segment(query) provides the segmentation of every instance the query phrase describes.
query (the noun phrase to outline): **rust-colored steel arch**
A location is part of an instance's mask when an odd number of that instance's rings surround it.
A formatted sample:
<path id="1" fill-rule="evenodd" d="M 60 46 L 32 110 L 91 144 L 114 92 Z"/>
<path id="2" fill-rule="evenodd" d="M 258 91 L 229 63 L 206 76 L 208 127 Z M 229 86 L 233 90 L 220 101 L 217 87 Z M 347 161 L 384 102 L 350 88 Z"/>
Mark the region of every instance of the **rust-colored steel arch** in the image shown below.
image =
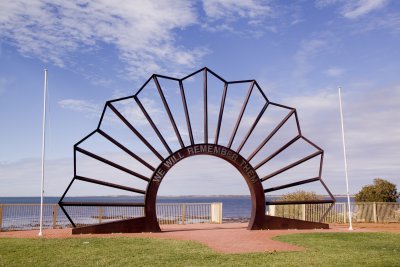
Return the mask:
<path id="1" fill-rule="evenodd" d="M 263 187 L 259 178 L 256 172 L 249 162 L 238 153 L 226 147 L 213 144 L 198 144 L 180 149 L 164 160 L 155 171 L 149 183 L 146 191 L 145 208 L 145 213 L 149 227 L 152 227 L 151 231 L 160 231 L 160 228 L 158 224 L 156 210 L 156 200 L 158 189 L 166 173 L 179 161 L 192 156 L 201 155 L 208 155 L 220 158 L 232 164 L 243 176 L 249 188 L 253 208 L 249 224 L 247 228 L 251 230 L 264 229 L 265 212 L 265 197 Z"/>
<path id="2" fill-rule="evenodd" d="M 59 205 L 74 228 L 72 233 L 96 233 L 160 231 L 156 211 L 156 199 L 159 186 L 167 172 L 179 161 L 195 155 L 208 155 L 218 157 L 232 164 L 243 176 L 249 188 L 252 201 L 252 211 L 248 229 L 309 228 L 327 228 L 328 225 L 321 223 L 335 202 L 335 198 L 322 180 L 323 150 L 315 144 L 302 135 L 296 109 L 272 102 L 268 99 L 255 80 L 227 81 L 206 67 L 180 79 L 156 74 L 152 75 L 134 95 L 107 101 L 97 128 L 91 133 L 74 145 L 74 176 L 60 200 Z M 143 207 L 145 216 L 81 227 L 77 227 L 74 221 L 65 209 L 70 206 L 100 206 Z M 79 181 L 130 192 L 144 196 L 144 202 L 127 202 L 123 203 L 107 202 L 77 202 L 65 201 L 66 196 L 75 181 Z M 135 188 L 122 184 L 106 182 L 95 177 L 85 177 L 77 174 L 77 153 L 79 153 L 146 182 L 146 188 Z M 286 219 L 265 215 L 266 205 L 308 204 L 327 203 L 331 204 L 320 219 L 320 223 Z M 83 143 L 95 135 L 100 136 L 124 152 L 152 173 L 151 176 L 142 174 L 139 170 L 132 170 L 106 157 L 98 155 L 82 147 Z M 106 110 L 110 111 L 121 123 L 134 134 L 139 142 L 160 162 L 157 166 L 150 162 L 133 151 L 102 128 Z M 272 192 L 319 181 L 329 195 L 329 199 L 306 201 L 266 201 L 265 194 Z M 190 114 L 184 83 L 196 75 L 202 75 L 203 113 L 202 139 L 196 138 L 192 125 L 192 120 L 195 114 Z M 173 131 L 177 148 L 172 148 L 171 137 L 167 139 L 144 103 L 140 99 L 140 95 L 150 84 L 154 86 L 164 108 L 167 119 L 164 123 L 169 125 Z M 264 189 L 263 183 L 295 167 L 315 158 L 319 158 L 318 176 Z M 266 111 L 270 107 L 278 108 L 287 112 L 286 116 L 277 122 L 274 128 L 270 131 L 266 132 L 256 148 L 246 157 L 241 153 Z M 228 92 L 236 84 L 249 85 L 236 120 L 232 122 L 233 130 L 222 138 L 221 131 Z M 314 152 L 273 172 L 261 174 L 259 169 L 294 144 L 300 140 L 313 148 Z M 147 136 L 132 124 L 115 105 L 128 99 L 135 103 L 152 130 L 159 140 L 161 146 L 154 145 Z M 282 128 L 291 119 L 295 120 L 297 135 L 254 165 L 250 163 Z M 214 134 L 210 132 L 209 95 L 208 76 L 219 81 L 223 86 L 218 115 Z M 179 125 L 168 101 L 160 81 L 170 81 L 176 84 L 180 95 L 185 125 Z M 234 142 L 248 106 L 249 100 L 256 90 L 263 105 L 257 116 L 251 121 L 242 139 Z M 187 135 L 187 141 L 182 136 L 183 130 Z M 223 138 L 225 144 L 220 143 Z"/>

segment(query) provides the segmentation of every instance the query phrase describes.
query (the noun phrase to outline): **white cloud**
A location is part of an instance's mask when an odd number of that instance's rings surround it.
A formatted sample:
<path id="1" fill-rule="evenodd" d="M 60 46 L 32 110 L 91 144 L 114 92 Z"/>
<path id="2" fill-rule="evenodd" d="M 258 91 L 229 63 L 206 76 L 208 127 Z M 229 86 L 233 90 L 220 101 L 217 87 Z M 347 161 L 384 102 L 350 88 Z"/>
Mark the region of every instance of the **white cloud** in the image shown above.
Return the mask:
<path id="1" fill-rule="evenodd" d="M 119 52 L 119 57 L 126 65 L 126 69 L 130 78 L 147 77 L 150 73 L 159 72 L 163 73 L 181 68 L 191 68 L 198 65 L 199 60 L 208 52 L 200 47 L 186 48 L 176 44 L 175 32 L 196 23 L 197 19 L 193 3 L 185 1 L 113 1 L 99 0 L 87 2 L 81 1 L 15 0 L 17 1 L 1 1 L 0 6 L 0 36 L 8 42 L 16 46 L 21 54 L 28 56 L 34 56 L 58 66 L 68 66 L 74 63 L 71 55 L 82 51 L 89 52 L 100 47 L 103 43 L 113 45 Z"/>
<path id="2" fill-rule="evenodd" d="M 400 14 L 398 13 L 389 13 L 382 16 L 378 16 L 370 18 L 367 22 L 363 23 L 357 30 L 360 32 L 363 32 L 377 30 L 384 30 L 384 31 L 388 30 L 393 33 L 397 35 L 400 31 Z"/>
<path id="3" fill-rule="evenodd" d="M 266 15 L 270 14 L 272 10 L 271 8 L 260 1 L 254 0 L 234 1 L 236 0 L 203 0 L 203 6 L 204 10 L 207 16 L 212 19 L 225 19 L 234 20 L 238 18 L 249 18 L 250 22 L 255 22 L 261 19 Z"/>
<path id="4" fill-rule="evenodd" d="M 30 158 L 12 162 L 0 163 L 0 184 L 2 185 L 0 188 L 0 195 L 5 197 L 10 196 L 36 196 L 40 195 L 41 162 L 40 158 Z M 73 162 L 71 157 L 67 159 L 46 160 L 45 179 L 45 184 L 44 188 L 46 196 L 60 196 L 67 186 L 73 174 Z"/>
<path id="5" fill-rule="evenodd" d="M 338 0 L 316 0 L 315 3 L 317 7 L 323 8 L 329 6 L 338 2 Z"/>
<path id="6" fill-rule="evenodd" d="M 287 98 L 282 101 L 287 105 L 300 108 L 301 109 L 305 108 L 304 113 L 312 110 L 325 110 L 335 109 L 337 106 L 337 98 L 334 93 L 325 91 L 321 91 L 317 93 L 312 95 L 301 95 Z"/>
<path id="7" fill-rule="evenodd" d="M 313 66 L 311 62 L 314 58 L 318 56 L 323 52 L 330 48 L 331 44 L 329 34 L 320 34 L 319 36 L 311 37 L 313 38 L 303 40 L 294 56 L 294 59 L 296 63 L 296 67 L 293 73 L 297 80 L 302 80 L 306 74 L 312 70 Z"/>
<path id="8" fill-rule="evenodd" d="M 347 152 L 351 182 L 351 192 L 355 193 L 364 185 L 371 182 L 374 177 L 382 177 L 393 180 L 394 183 L 400 184 L 398 176 L 400 161 L 400 127 L 398 123 L 400 114 L 398 106 L 400 99 L 400 86 L 393 86 L 388 88 L 376 88 L 372 91 L 358 91 L 345 88 L 342 95 Z M 332 186 L 334 193 L 345 193 L 344 183 L 341 183 L 344 174 L 343 169 L 343 158 L 338 97 L 337 91 L 330 89 L 310 95 L 291 97 L 284 99 L 282 103 L 293 106 L 297 108 L 303 134 L 325 150 L 324 173 L 328 186 Z"/>
<path id="9" fill-rule="evenodd" d="M 316 0 L 315 5 L 319 8 L 323 8 L 337 4 L 340 5 L 340 14 L 345 18 L 354 20 L 371 13 L 377 10 L 384 8 L 389 2 L 389 0 Z M 384 19 L 384 17 L 381 18 Z"/>
<path id="10" fill-rule="evenodd" d="M 86 114 L 93 116 L 100 116 L 101 113 L 100 106 L 94 103 L 83 100 L 75 99 L 66 99 L 58 102 L 59 106 L 62 108 L 67 109 L 78 112 L 83 112 Z"/>
<path id="11" fill-rule="evenodd" d="M 327 41 L 321 38 L 312 38 L 314 39 L 305 40 L 301 43 L 300 47 L 295 56 L 295 57 L 298 61 L 303 62 L 307 60 L 309 58 L 314 56 L 320 52 L 321 51 L 327 46 Z"/>
<path id="12" fill-rule="evenodd" d="M 389 2 L 386 0 L 354 0 L 352 1 L 347 1 L 346 4 L 343 9 L 342 14 L 345 17 L 349 19 L 356 19 L 369 13 L 382 8 Z"/>
<path id="13" fill-rule="evenodd" d="M 271 6 L 262 1 L 254 0 L 234 1 L 236 0 L 203 0 L 203 8 L 207 19 L 203 22 L 202 27 L 207 30 L 213 32 L 227 31 L 228 32 L 245 36 L 260 37 L 264 31 L 276 32 L 276 26 L 265 23 L 266 18 L 272 17 L 275 15 Z M 234 23 L 238 21 L 242 21 L 251 26 L 259 26 L 257 27 L 243 29 L 237 24 Z M 261 25 L 262 23 L 262 27 L 258 27 Z"/>
<path id="14" fill-rule="evenodd" d="M 336 67 L 332 67 L 324 71 L 325 74 L 330 77 L 338 77 L 342 75 L 343 75 L 343 74 L 345 70 L 341 68 Z"/>
<path id="15" fill-rule="evenodd" d="M 64 109 L 66 109 L 77 112 L 83 113 L 89 116 L 101 117 L 102 110 L 103 106 L 92 102 L 80 99 L 66 99 L 58 102 L 59 106 Z M 136 121 L 140 125 L 146 124 L 146 119 L 144 115 L 141 110 L 133 100 L 120 101 L 113 103 L 117 108 L 128 120 Z M 151 99 L 147 98 L 142 98 L 141 102 L 150 116 L 155 119 L 153 121 L 158 121 L 159 116 L 162 111 L 156 104 L 156 102 Z M 106 122 L 112 122 L 116 119 L 114 117 L 106 116 L 105 119 Z M 124 97 L 128 95 L 121 95 L 118 97 Z M 121 94 L 118 91 L 117 94 Z"/>

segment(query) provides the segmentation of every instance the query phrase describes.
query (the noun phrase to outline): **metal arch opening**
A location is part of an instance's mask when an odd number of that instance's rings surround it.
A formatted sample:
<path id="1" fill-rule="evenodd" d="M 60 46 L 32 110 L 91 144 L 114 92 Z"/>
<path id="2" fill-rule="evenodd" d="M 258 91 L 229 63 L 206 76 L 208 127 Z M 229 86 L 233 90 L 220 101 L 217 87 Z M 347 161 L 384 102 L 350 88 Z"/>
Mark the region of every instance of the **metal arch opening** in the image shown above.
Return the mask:
<path id="1" fill-rule="evenodd" d="M 151 178 L 146 191 L 145 200 L 145 217 L 150 231 L 161 231 L 157 218 L 156 211 L 156 200 L 159 187 L 164 177 L 173 166 L 180 161 L 186 158 L 198 155 L 207 155 L 220 158 L 228 162 L 239 171 L 247 183 L 250 193 L 252 205 L 251 215 L 248 227 L 249 230 L 263 229 L 265 216 L 265 200 L 264 189 L 258 176 L 253 167 L 248 161 L 239 154 L 232 150 L 223 146 L 211 144 L 199 144 L 197 145 L 189 146 L 177 151 L 163 161 L 158 167 Z"/>

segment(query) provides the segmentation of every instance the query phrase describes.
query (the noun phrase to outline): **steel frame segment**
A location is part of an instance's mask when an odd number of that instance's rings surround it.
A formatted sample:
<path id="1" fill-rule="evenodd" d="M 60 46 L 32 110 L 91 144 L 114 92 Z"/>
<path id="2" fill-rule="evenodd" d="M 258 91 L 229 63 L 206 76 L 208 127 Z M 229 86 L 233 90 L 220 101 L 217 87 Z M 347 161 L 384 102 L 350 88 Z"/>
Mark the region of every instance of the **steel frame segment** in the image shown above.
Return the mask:
<path id="1" fill-rule="evenodd" d="M 333 202 L 332 203 L 330 206 L 321 217 L 320 220 L 321 223 L 325 218 L 329 212 L 333 207 L 335 202 L 336 202 L 336 199 L 326 185 L 322 179 L 320 175 L 320 179 L 319 180 L 322 185 L 325 189 L 329 195 Z"/>
<path id="2" fill-rule="evenodd" d="M 271 102 L 269 100 L 262 89 L 261 88 L 256 80 L 254 81 L 257 88 L 261 94 L 267 102 Z"/>
<path id="3" fill-rule="evenodd" d="M 291 110 L 295 110 L 295 108 L 280 104 L 274 102 L 270 102 L 271 105 L 287 109 Z"/>
<path id="4" fill-rule="evenodd" d="M 76 226 L 72 219 L 64 208 L 63 205 L 63 199 L 64 199 L 66 195 L 73 183 L 75 179 L 75 174 L 73 178 L 71 181 L 64 192 L 62 196 L 58 202 L 58 204 L 63 211 L 69 221 L 73 227 L 77 227 Z M 74 165 L 74 173 L 76 173 L 76 168 Z M 74 151 L 75 153 L 75 150 Z"/>
<path id="5" fill-rule="evenodd" d="M 268 175 L 264 176 L 261 180 L 263 182 L 275 176 L 292 168 L 298 165 L 315 157 L 321 154 L 322 152 L 320 151 L 318 151 L 314 153 L 299 160 L 291 164 L 276 171 Z"/>
<path id="6" fill-rule="evenodd" d="M 254 79 L 249 79 L 251 80 L 239 80 L 229 81 L 226 83 L 231 84 L 246 83 L 251 83 L 255 81 Z"/>
<path id="7" fill-rule="evenodd" d="M 227 81 L 217 74 L 210 69 L 208 68 L 204 68 L 207 69 L 208 72 L 220 80 L 224 83 L 227 83 Z"/>
<path id="8" fill-rule="evenodd" d="M 207 70 L 208 69 L 204 68 L 203 73 L 203 84 L 204 110 L 204 143 L 208 143 L 208 99 L 207 76 Z"/>
<path id="9" fill-rule="evenodd" d="M 91 178 L 89 178 L 81 176 L 75 176 L 75 179 L 78 180 L 90 183 L 92 183 L 108 187 L 110 187 L 122 190 L 140 194 L 145 194 L 145 191 L 143 190 L 138 189 L 130 187 L 120 185 L 112 183 L 106 182 L 99 180 Z"/>
<path id="10" fill-rule="evenodd" d="M 120 143 L 103 131 L 104 130 L 98 129 L 98 133 L 100 134 L 115 145 L 139 162 L 152 171 L 156 170 L 155 169 L 155 168 L 140 157 Z"/>
<path id="11" fill-rule="evenodd" d="M 76 166 L 77 168 L 76 159 L 76 149 L 75 151 L 76 146 L 74 146 L 73 153 L 73 167 L 74 169 L 73 173 L 74 171 L 74 176 L 76 176 L 76 168 L 77 170 Z"/>
<path id="12" fill-rule="evenodd" d="M 65 197 L 67 193 L 72 185 L 74 181 L 76 176 L 75 175 L 67 187 L 60 199 L 58 203 L 60 204 Z"/>
<path id="13" fill-rule="evenodd" d="M 282 152 L 291 145 L 301 138 L 301 135 L 298 135 L 292 139 L 287 143 L 274 152 L 269 156 L 263 160 L 254 167 L 256 170 L 261 167 L 276 156 Z"/>
<path id="14" fill-rule="evenodd" d="M 147 80 L 140 88 L 135 94 L 135 96 L 138 96 L 139 94 L 147 85 L 153 78 L 153 74 L 152 76 L 150 76 Z"/>
<path id="15" fill-rule="evenodd" d="M 300 125 L 298 117 L 297 111 L 295 111 L 295 117 L 297 128 L 299 135 L 301 135 L 302 134 Z"/>
<path id="16" fill-rule="evenodd" d="M 143 207 L 146 205 L 143 203 L 133 203 L 125 202 L 127 203 L 118 202 L 120 203 L 106 202 L 63 202 L 63 206 L 105 206 L 124 207 Z"/>
<path id="17" fill-rule="evenodd" d="M 265 146 L 265 144 L 269 142 L 269 141 L 276 133 L 289 119 L 294 113 L 295 111 L 293 108 L 285 117 L 274 129 L 262 142 L 251 154 L 247 159 L 249 161 L 251 161 L 256 154 Z"/>
<path id="18" fill-rule="evenodd" d="M 322 175 L 322 169 L 324 158 L 324 152 L 322 149 L 321 158 L 320 160 L 319 171 L 318 175 L 321 179 Z"/>
<path id="19" fill-rule="evenodd" d="M 228 148 L 231 148 L 232 144 L 236 134 L 246 108 L 252 92 L 254 87 L 254 81 L 252 81 L 249 88 L 243 104 L 239 115 L 238 117 L 229 141 L 228 144 Z"/>
<path id="20" fill-rule="evenodd" d="M 182 78 L 181 80 L 184 80 L 189 78 L 193 76 L 206 69 L 208 68 L 204 67 L 200 69 Z"/>
<path id="21" fill-rule="evenodd" d="M 88 156 L 106 164 L 120 170 L 132 175 L 138 178 L 148 182 L 150 179 L 138 173 L 124 167 L 111 161 L 97 155 L 79 147 L 76 147 L 76 151 L 77 151 Z"/>
<path id="22" fill-rule="evenodd" d="M 167 113 L 168 116 L 172 125 L 179 142 L 182 149 L 184 146 L 184 144 L 178 129 L 172 114 L 161 87 L 158 81 L 157 76 L 153 75 L 153 79 L 155 83 L 160 96 Z"/>
<path id="23" fill-rule="evenodd" d="M 321 177 L 320 180 L 320 181 L 323 186 L 328 193 L 331 198 L 335 203 L 336 201 L 336 199 L 326 185 L 322 179 Z"/>
<path id="24" fill-rule="evenodd" d="M 321 152 L 321 156 L 319 168 L 319 176 L 321 179 L 322 175 L 322 169 L 324 157 L 324 150 L 322 149 L 314 143 L 310 141 L 310 140 L 303 136 L 301 138 L 316 149 Z"/>
<path id="25" fill-rule="evenodd" d="M 192 129 L 191 125 L 190 118 L 188 111 L 187 103 L 184 90 L 183 84 L 182 80 L 179 80 L 179 84 L 181 96 L 182 102 L 184 109 L 185 117 L 188 130 L 191 145 L 194 145 L 194 141 Z"/>
<path id="26" fill-rule="evenodd" d="M 172 77 L 159 74 L 154 74 L 154 76 L 166 79 L 173 80 L 179 82 L 180 80 L 180 79 Z"/>
<path id="27" fill-rule="evenodd" d="M 254 130 L 258 123 L 261 118 L 265 112 L 268 106 L 269 106 L 269 102 L 267 102 L 263 107 L 259 114 L 258 115 L 256 119 L 253 123 L 253 124 L 247 133 L 245 137 L 240 144 L 236 151 L 237 153 L 241 153 L 240 152 L 243 147 Z"/>
<path id="28" fill-rule="evenodd" d="M 124 117 L 122 115 L 111 103 L 108 103 L 109 108 L 113 111 L 126 126 L 143 142 L 155 155 L 157 157 L 162 161 L 164 160 L 164 159 L 158 151 L 147 141 L 133 125 Z"/>
<path id="29" fill-rule="evenodd" d="M 334 201 L 332 200 L 297 200 L 293 201 L 268 201 L 267 200 L 266 205 L 282 205 L 299 204 L 319 204 L 334 203 Z"/>
<path id="30" fill-rule="evenodd" d="M 77 167 L 76 160 L 76 148 L 83 142 L 96 133 L 97 133 L 98 130 L 96 129 L 75 144 L 74 145 L 73 150 L 74 156 L 73 160 L 74 168 L 74 176 L 76 176 L 76 171 Z"/>
<path id="31" fill-rule="evenodd" d="M 310 141 L 310 140 L 303 136 L 302 135 L 302 139 L 314 147 L 318 150 L 323 151 L 323 149 L 318 146 L 314 143 Z"/>
<path id="32" fill-rule="evenodd" d="M 121 101 L 133 98 L 135 95 L 130 95 L 130 96 L 118 98 L 107 101 L 107 103 L 112 103 Z"/>
<path id="33" fill-rule="evenodd" d="M 284 189 L 296 186 L 313 182 L 320 180 L 319 176 L 314 178 L 306 179 L 304 180 L 292 183 L 290 183 L 283 185 L 270 188 L 264 190 L 264 193 L 267 193 Z"/>
<path id="34" fill-rule="evenodd" d="M 58 203 L 60 207 L 64 213 L 71 224 L 75 229 L 76 227 L 76 226 L 74 222 L 71 217 L 70 217 L 68 213 L 65 209 L 62 203 L 58 202 L 60 203 Z"/>
<path id="35" fill-rule="evenodd" d="M 223 93 L 221 98 L 220 111 L 219 113 L 217 125 L 215 135 L 214 144 L 218 144 L 220 131 L 221 126 L 222 122 L 223 115 L 225 103 L 228 86 L 228 83 L 225 83 L 224 86 Z"/>
<path id="36" fill-rule="evenodd" d="M 322 222 L 325 218 L 329 212 L 333 207 L 335 203 L 336 202 L 332 202 L 328 208 L 320 218 L 319 222 Z"/>
<path id="37" fill-rule="evenodd" d="M 97 129 L 100 129 L 104 116 L 107 108 L 107 103 L 106 103 L 103 108 L 103 110 L 98 124 Z"/>
<path id="38" fill-rule="evenodd" d="M 82 142 L 86 141 L 86 140 L 97 132 L 97 129 L 93 131 L 89 134 L 79 141 L 74 145 L 74 148 L 81 144 Z"/>
<path id="39" fill-rule="evenodd" d="M 139 107 L 156 134 L 165 147 L 169 154 L 172 154 L 172 151 L 162 135 L 155 124 L 146 110 L 136 95 L 134 98 L 136 102 Z"/>

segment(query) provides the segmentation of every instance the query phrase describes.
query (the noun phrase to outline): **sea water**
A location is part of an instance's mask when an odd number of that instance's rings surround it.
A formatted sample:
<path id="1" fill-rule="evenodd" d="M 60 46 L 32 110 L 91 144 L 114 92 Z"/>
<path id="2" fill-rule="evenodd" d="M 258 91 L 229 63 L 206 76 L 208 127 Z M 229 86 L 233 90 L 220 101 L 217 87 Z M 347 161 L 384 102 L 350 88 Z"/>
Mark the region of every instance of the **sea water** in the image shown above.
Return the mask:
<path id="1" fill-rule="evenodd" d="M 221 202 L 223 206 L 222 210 L 223 212 L 223 220 L 249 219 L 251 215 L 251 200 L 250 196 L 243 195 L 245 196 L 158 196 L 157 203 L 208 203 Z M 98 196 L 96 197 L 69 197 L 67 201 L 86 202 L 139 202 L 137 198 L 126 196 Z M 0 197 L 0 204 L 40 204 L 40 197 Z M 44 204 L 57 204 L 59 200 L 59 197 L 44 197 Z M 347 202 L 347 197 L 336 197 L 337 202 Z M 279 196 L 268 197 L 268 200 L 275 200 L 279 198 Z M 351 197 L 351 201 L 354 202 L 354 197 Z"/>

